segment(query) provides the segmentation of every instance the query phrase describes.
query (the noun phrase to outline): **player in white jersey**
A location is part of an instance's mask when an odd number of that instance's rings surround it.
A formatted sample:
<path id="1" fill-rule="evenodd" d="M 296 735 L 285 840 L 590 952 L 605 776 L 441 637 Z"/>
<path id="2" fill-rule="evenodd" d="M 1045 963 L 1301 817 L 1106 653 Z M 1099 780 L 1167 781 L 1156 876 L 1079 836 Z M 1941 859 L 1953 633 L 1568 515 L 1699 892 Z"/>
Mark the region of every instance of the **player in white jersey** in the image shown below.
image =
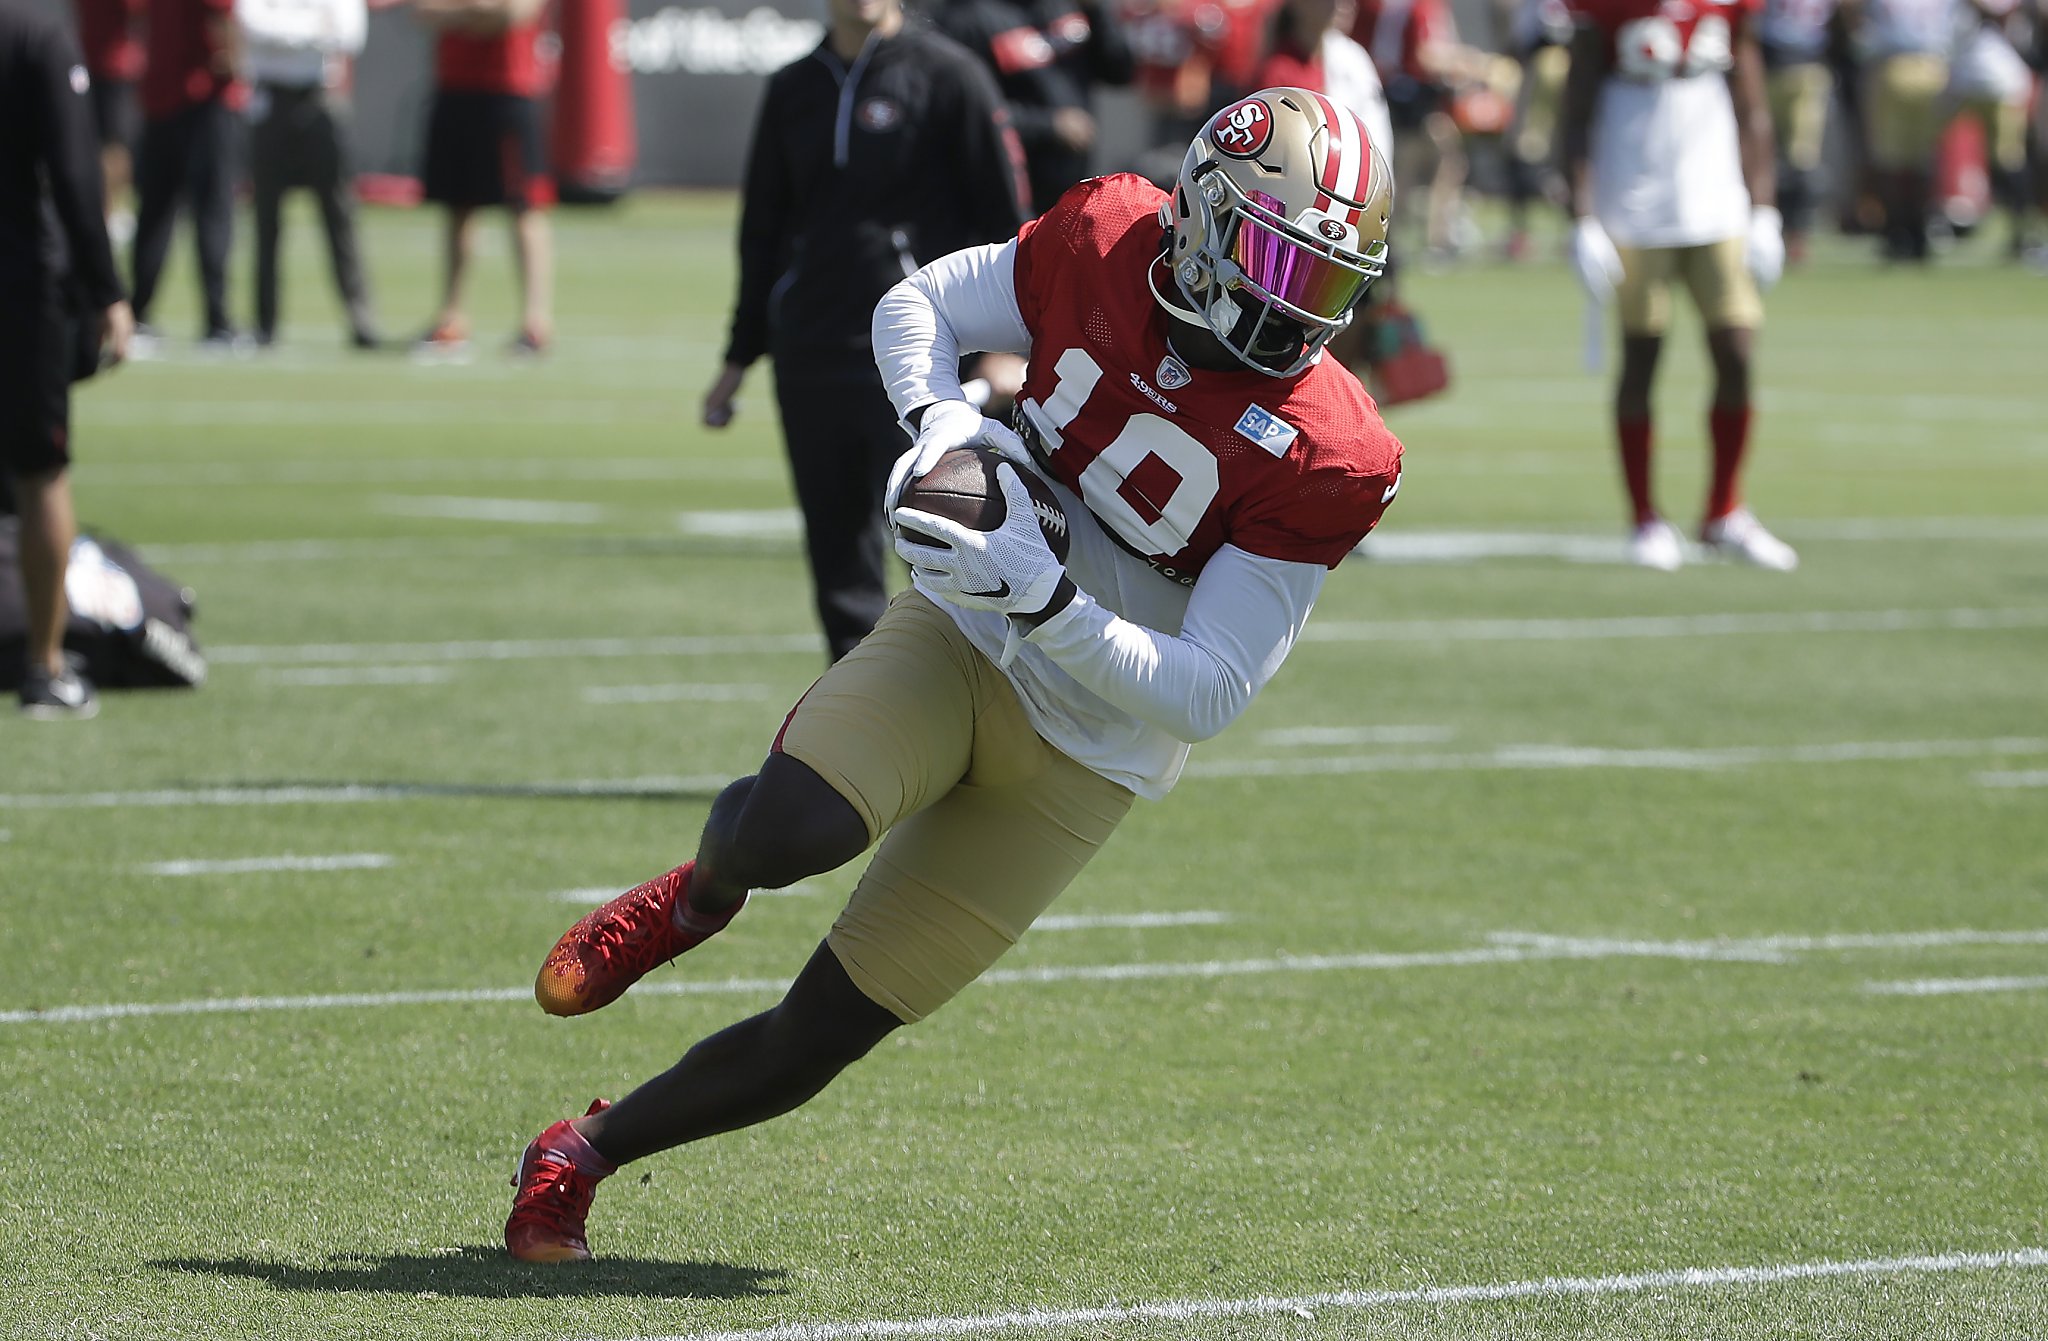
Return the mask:
<path id="1" fill-rule="evenodd" d="M 1759 0 L 1574 0 L 1577 19 L 1562 129 L 1567 190 L 1574 219 L 1572 263 L 1591 300 L 1617 306 L 1624 350 L 1614 405 L 1615 432 L 1632 516 L 1631 556 L 1639 565 L 1668 571 L 1683 565 L 1685 546 L 1653 501 L 1651 482 L 1651 391 L 1675 282 L 1685 285 L 1702 315 L 1715 376 L 1708 417 L 1713 473 L 1698 535 L 1708 550 L 1771 569 L 1796 567 L 1795 551 L 1767 531 L 1741 502 L 1740 477 L 1752 428 L 1751 372 L 1754 337 L 1763 313 L 1758 289 L 1777 281 L 1784 262 L 1782 223 L 1776 207 L 1770 124 L 1754 18 Z"/>
<path id="2" fill-rule="evenodd" d="M 1827 59 L 1829 28 L 1837 0 L 1766 0 L 1757 28 L 1767 75 L 1771 116 L 1777 148 L 1779 204 L 1784 221 L 1788 263 L 1802 260 L 1816 210 L 1819 179 L 1834 81 Z"/>
<path id="3" fill-rule="evenodd" d="M 1959 0 L 1844 0 L 1842 8 L 1861 55 L 1862 102 L 1869 161 L 1886 214 L 1882 253 L 1890 260 L 1925 261 L 1929 256 L 1928 222 L 1934 157 L 1947 115 L 1945 96 Z"/>

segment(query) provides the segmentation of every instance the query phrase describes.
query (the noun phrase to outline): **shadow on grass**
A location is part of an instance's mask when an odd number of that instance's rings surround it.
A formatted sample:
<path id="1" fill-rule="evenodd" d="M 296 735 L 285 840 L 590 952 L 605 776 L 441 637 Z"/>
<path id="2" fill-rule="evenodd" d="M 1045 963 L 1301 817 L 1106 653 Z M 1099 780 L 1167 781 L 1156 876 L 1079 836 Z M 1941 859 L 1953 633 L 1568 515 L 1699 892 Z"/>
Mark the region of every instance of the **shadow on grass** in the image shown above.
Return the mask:
<path id="1" fill-rule="evenodd" d="M 513 1261 L 497 1245 L 465 1245 L 451 1251 L 388 1255 L 335 1254 L 323 1265 L 313 1266 L 240 1257 L 164 1259 L 149 1264 L 165 1271 L 241 1277 L 265 1282 L 280 1291 L 400 1294 L 474 1298 L 564 1298 L 598 1296 L 716 1299 L 770 1296 L 783 1293 L 778 1284 L 787 1272 L 714 1262 L 680 1262 L 611 1257 L 578 1263 L 539 1265 Z"/>

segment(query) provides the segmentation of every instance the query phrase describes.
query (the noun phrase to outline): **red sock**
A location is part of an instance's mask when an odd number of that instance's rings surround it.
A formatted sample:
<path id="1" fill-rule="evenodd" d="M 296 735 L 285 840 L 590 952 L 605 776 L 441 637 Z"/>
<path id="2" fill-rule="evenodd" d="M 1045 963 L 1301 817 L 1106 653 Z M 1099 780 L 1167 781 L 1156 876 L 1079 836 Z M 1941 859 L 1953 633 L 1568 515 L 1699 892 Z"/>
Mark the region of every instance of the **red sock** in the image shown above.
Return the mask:
<path id="1" fill-rule="evenodd" d="M 1650 418 L 1633 419 L 1616 416 L 1616 429 L 1625 484 L 1634 513 L 1635 524 L 1639 527 L 1655 519 L 1657 515 L 1652 499 L 1650 485 L 1650 464 L 1652 433 L 1652 422 Z"/>
<path id="2" fill-rule="evenodd" d="M 1752 408 L 1747 402 L 1733 407 L 1713 406 L 1710 411 L 1709 423 L 1713 449 L 1712 479 L 1705 520 L 1712 522 L 1728 515 L 1739 505 L 1739 475 L 1748 445 L 1752 420 Z"/>

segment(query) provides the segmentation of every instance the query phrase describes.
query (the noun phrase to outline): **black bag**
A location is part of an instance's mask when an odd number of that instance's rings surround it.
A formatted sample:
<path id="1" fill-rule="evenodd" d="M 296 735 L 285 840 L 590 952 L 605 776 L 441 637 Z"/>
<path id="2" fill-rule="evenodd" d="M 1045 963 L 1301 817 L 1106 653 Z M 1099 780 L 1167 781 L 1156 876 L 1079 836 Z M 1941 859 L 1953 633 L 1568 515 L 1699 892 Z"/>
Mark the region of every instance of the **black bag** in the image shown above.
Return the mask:
<path id="1" fill-rule="evenodd" d="M 65 582 L 70 611 L 64 639 L 65 648 L 82 659 L 85 674 L 101 688 L 192 687 L 205 682 L 206 660 L 189 633 L 194 611 L 194 593 L 150 569 L 129 547 L 109 539 L 80 534 L 73 546 Z M 0 690 L 18 688 L 25 665 L 27 626 L 19 563 L 18 518 L 0 517 Z"/>

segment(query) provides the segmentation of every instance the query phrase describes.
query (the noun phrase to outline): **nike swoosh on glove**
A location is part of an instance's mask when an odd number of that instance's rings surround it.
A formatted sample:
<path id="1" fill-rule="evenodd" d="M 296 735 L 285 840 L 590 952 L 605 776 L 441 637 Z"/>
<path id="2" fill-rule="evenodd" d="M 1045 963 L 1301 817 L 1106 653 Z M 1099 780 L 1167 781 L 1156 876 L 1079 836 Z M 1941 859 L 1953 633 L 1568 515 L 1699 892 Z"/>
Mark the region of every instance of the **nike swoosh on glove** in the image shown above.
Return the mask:
<path id="1" fill-rule="evenodd" d="M 1624 275 L 1624 267 L 1618 251 L 1607 232 L 1595 217 L 1586 214 L 1575 222 L 1570 245 L 1571 264 L 1580 283 L 1594 302 L 1603 305 L 1609 303 Z"/>
<path id="2" fill-rule="evenodd" d="M 894 549 L 911 566 L 922 589 L 964 608 L 988 610 L 1008 616 L 1037 614 L 1051 602 L 1065 572 L 1041 532 L 1030 494 L 1013 464 L 1005 462 L 996 469 L 1006 504 L 1004 522 L 988 533 L 915 508 L 898 506 L 889 514 L 898 531 Z M 903 536 L 903 527 L 941 540 L 939 545 L 922 544 Z"/>
<path id="3" fill-rule="evenodd" d="M 1786 256 L 1782 218 L 1779 209 L 1766 206 L 1753 210 L 1747 238 L 1746 257 L 1748 266 L 1759 288 L 1768 290 L 1782 277 Z"/>
<path id="4" fill-rule="evenodd" d="M 979 408 L 964 400 L 937 401 L 924 410 L 910 448 L 900 455 L 892 467 L 885 494 L 884 514 L 894 513 L 907 483 L 928 473 L 948 450 L 971 445 L 982 445 L 1019 464 L 1029 465 L 1029 452 L 1018 435 L 1006 425 L 984 416 Z"/>

